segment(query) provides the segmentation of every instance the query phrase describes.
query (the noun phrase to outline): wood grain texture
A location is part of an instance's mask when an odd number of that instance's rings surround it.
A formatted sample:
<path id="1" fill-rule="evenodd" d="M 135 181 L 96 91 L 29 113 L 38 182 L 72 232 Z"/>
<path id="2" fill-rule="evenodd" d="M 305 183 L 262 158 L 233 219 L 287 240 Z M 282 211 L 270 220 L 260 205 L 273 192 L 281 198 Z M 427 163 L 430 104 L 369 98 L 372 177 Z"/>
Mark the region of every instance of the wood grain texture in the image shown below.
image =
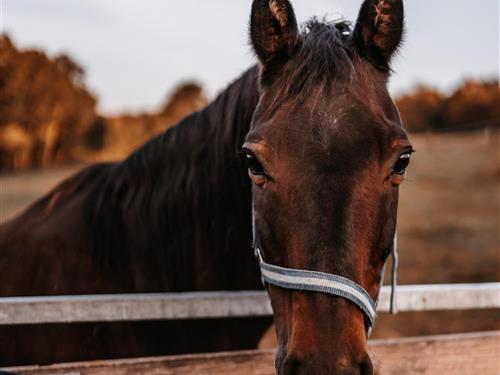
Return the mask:
<path id="1" fill-rule="evenodd" d="M 382 340 L 372 343 L 372 355 L 381 375 L 419 374 L 434 375 L 500 375 L 500 332 L 490 332 L 488 333 L 464 334 L 404 339 Z"/>
<path id="2" fill-rule="evenodd" d="M 378 373 L 382 375 L 422 374 L 429 375 L 498 375 L 500 371 L 500 331 L 493 332 L 387 340 L 377 340 L 370 343 L 371 350 Z M 215 374 L 220 375 L 240 374 L 251 375 L 274 375 L 274 350 L 268 350 L 239 352 L 136 359 L 68 364 L 45 367 L 29 367 L 8 369 L 14 373 L 24 375 L 105 375 L 109 374 L 126 375 L 132 374 L 159 375 Z"/>

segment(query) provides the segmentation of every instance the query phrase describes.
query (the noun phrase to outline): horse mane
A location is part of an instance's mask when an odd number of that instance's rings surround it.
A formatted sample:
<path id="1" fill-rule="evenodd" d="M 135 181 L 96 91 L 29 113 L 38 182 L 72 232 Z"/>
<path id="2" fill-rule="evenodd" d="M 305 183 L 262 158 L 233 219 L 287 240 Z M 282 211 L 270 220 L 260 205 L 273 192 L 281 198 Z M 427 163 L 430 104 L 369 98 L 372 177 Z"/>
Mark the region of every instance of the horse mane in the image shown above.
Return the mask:
<path id="1" fill-rule="evenodd" d="M 248 249 L 250 253 L 250 217 L 246 217 L 246 211 L 250 212 L 250 185 L 240 153 L 240 148 L 248 131 L 253 113 L 259 98 L 258 69 L 253 66 L 205 108 L 186 117 L 175 126 L 141 146 L 121 162 L 96 164 L 88 167 L 63 182 L 46 196 L 30 207 L 26 213 L 42 211 L 45 216 L 62 206 L 78 193 L 84 194 L 84 250 L 89 252 L 96 265 L 103 268 L 120 266 L 134 267 L 148 260 L 164 270 L 156 276 L 163 278 L 163 285 L 169 285 L 175 281 L 178 289 L 190 289 L 193 278 L 190 272 L 197 252 L 211 249 L 214 257 L 236 251 L 231 246 L 237 236 L 244 236 L 248 231 Z M 176 275 L 168 275 L 167 270 L 177 269 Z"/>

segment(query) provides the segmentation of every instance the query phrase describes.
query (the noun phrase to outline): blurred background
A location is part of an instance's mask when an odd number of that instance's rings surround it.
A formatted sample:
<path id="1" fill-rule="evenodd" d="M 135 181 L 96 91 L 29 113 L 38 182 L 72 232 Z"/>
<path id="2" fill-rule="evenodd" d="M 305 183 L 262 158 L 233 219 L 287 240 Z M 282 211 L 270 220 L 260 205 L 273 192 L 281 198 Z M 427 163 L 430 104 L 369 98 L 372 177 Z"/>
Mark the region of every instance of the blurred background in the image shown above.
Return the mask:
<path id="1" fill-rule="evenodd" d="M 172 1 L 92 0 L 0 0 L 0 221 L 6 221 L 63 179 L 89 163 L 106 160 L 119 160 L 149 138 L 166 130 L 187 114 L 201 108 L 231 81 L 256 61 L 249 47 L 247 32 L 251 0 Z M 500 247 L 499 158 L 500 118 L 499 57 L 499 0 L 484 0 L 474 3 L 464 0 L 420 0 L 406 2 L 407 32 L 405 44 L 395 62 L 390 89 L 398 105 L 417 152 L 412 161 L 407 183 L 402 186 L 399 219 L 400 264 L 399 281 L 406 284 L 486 282 L 500 281 L 499 253 Z M 408 313 L 392 316 L 382 315 L 375 330 L 375 338 L 500 329 L 499 311 L 456 312 Z M 294 0 L 300 22 L 312 16 L 354 19 L 362 0 Z M 274 346 L 271 332 L 261 346 Z"/>

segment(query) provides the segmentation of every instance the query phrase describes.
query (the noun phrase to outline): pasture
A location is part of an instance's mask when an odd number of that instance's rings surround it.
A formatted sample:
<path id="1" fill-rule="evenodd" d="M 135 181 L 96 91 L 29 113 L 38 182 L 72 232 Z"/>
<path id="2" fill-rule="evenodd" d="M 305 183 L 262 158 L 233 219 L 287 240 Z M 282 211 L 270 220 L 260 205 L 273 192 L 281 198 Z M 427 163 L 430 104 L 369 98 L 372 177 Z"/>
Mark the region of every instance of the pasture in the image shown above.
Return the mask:
<path id="1" fill-rule="evenodd" d="M 447 134 L 418 134 L 411 137 L 417 151 L 410 168 L 407 183 L 402 186 L 399 210 L 399 227 L 400 259 L 399 282 L 403 284 L 456 283 L 498 281 L 500 277 L 497 262 L 499 238 L 499 208 L 498 185 L 500 181 L 498 159 L 499 131 Z M 500 329 L 497 311 L 453 311 L 455 312 L 404 313 L 394 316 L 383 314 L 379 317 L 374 333 L 374 338 L 401 337 Z M 65 168 L 0 175 L 0 189 L 1 221 L 8 220 L 34 200 L 67 176 L 78 170 L 82 166 L 69 166 Z M 261 348 L 270 348 L 275 346 L 274 332 L 271 330 L 262 341 Z"/>

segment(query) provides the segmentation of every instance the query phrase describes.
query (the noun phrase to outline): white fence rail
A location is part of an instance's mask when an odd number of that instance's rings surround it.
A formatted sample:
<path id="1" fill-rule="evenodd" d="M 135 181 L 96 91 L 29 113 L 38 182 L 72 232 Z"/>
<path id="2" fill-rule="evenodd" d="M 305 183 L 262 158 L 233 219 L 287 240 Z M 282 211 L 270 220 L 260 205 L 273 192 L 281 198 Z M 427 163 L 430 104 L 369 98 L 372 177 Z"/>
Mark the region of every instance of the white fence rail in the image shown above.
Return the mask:
<path id="1" fill-rule="evenodd" d="M 0 325 L 95 322 L 154 320 L 166 320 L 266 316 L 273 315 L 267 294 L 262 291 L 244 291 L 242 292 L 211 292 L 148 294 L 94 295 L 42 297 L 18 297 L 0 298 Z M 399 286 L 397 292 L 398 311 L 424 311 L 447 310 L 487 309 L 500 308 L 500 283 L 486 283 L 482 284 L 455 284 L 409 285 Z M 389 302 L 390 288 L 383 287 L 378 311 L 385 312 L 389 310 Z"/>

